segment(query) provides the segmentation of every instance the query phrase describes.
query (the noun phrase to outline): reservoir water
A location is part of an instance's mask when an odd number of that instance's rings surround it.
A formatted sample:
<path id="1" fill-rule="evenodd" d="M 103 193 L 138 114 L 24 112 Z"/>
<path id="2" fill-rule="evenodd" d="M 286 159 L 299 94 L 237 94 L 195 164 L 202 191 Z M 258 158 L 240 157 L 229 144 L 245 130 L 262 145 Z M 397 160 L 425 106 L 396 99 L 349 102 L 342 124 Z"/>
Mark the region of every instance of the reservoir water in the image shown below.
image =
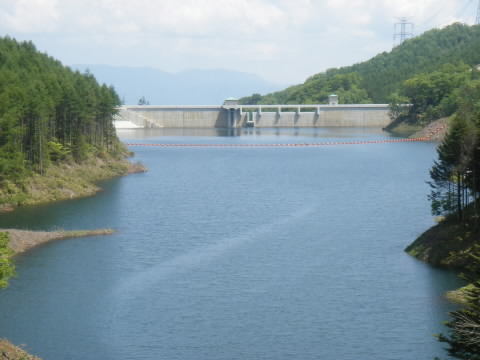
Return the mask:
<path id="1" fill-rule="evenodd" d="M 428 171 L 436 157 L 435 144 L 419 142 L 311 147 L 202 147 L 132 147 L 138 159 L 150 170 L 102 183 L 103 191 L 94 197 L 20 209 L 0 215 L 0 226 L 37 230 L 115 228 L 115 235 L 64 240 L 41 246 L 17 258 L 17 275 L 7 289 L 0 291 L 0 335 L 47 360 L 267 359 L 385 360 L 446 358 L 443 346 L 432 335 L 445 330 L 441 323 L 454 306 L 445 300 L 444 292 L 462 285 L 455 273 L 427 266 L 405 254 L 402 250 L 433 223 L 428 201 Z M 216 130 L 149 130 L 119 130 L 121 140 L 147 143 L 228 144 L 305 143 L 388 139 L 388 135 L 377 129 L 249 129 L 233 133 Z"/>

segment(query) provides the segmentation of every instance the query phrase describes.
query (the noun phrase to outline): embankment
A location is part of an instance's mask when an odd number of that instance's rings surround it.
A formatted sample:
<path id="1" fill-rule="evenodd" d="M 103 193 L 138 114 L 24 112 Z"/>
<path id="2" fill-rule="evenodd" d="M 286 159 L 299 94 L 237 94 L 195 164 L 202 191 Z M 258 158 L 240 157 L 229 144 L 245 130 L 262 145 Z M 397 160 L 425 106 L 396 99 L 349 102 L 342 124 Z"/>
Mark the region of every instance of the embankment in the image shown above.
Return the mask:
<path id="1" fill-rule="evenodd" d="M 449 118 L 442 118 L 437 120 L 430 123 L 422 129 L 413 134 L 410 138 L 426 138 L 430 141 L 434 142 L 438 142 L 442 141 L 446 134 L 448 130 Z"/>
<path id="2" fill-rule="evenodd" d="M 469 254 L 475 245 L 479 243 L 480 237 L 480 232 L 474 223 L 461 223 L 454 219 L 449 219 L 443 221 L 426 231 L 410 245 L 404 250 L 409 254 L 423 261 L 435 266 L 440 266 L 460 270 L 466 270 L 469 264 L 472 260 Z"/>
<path id="3" fill-rule="evenodd" d="M 423 127 L 416 125 L 410 125 L 405 122 L 397 123 L 399 124 L 392 123 L 392 126 L 386 127 L 385 130 L 389 131 L 391 134 L 402 137 L 417 138 L 425 138 L 427 141 L 438 142 L 442 141 L 446 134 L 448 130 L 449 118 L 442 118 L 429 123 L 427 126 Z"/>

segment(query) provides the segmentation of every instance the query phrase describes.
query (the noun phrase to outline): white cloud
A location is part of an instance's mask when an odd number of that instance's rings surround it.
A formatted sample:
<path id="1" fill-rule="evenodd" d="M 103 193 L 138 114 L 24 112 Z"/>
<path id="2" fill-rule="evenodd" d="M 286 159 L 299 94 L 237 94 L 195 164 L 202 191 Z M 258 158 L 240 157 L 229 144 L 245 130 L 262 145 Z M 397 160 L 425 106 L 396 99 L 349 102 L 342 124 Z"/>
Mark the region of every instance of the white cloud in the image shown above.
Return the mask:
<path id="1" fill-rule="evenodd" d="M 95 20 L 95 26 L 102 24 L 107 28 L 115 24 L 128 23 L 145 32 L 149 32 L 181 36 L 224 36 L 237 33 L 252 34 L 275 25 L 285 19 L 286 14 L 280 7 L 265 0 L 185 0 L 181 1 L 167 0 L 158 1 L 148 0 L 127 1 L 123 0 L 85 0 L 81 2 L 66 0 L 60 6 L 63 17 L 69 18 L 69 24 L 75 24 L 80 31 L 83 25 L 88 24 L 90 20 Z"/>
<path id="2" fill-rule="evenodd" d="M 134 27 L 143 31 L 182 36 L 234 36 L 239 33 L 245 35 L 252 36 L 262 31 L 269 31 L 294 25 L 301 25 L 312 19 L 312 0 L 160 0 L 18 0 L 2 0 L 0 7 L 0 15 L 3 22 L 2 26 L 15 31 L 37 33 L 68 29 L 72 31 L 86 31 L 107 29 L 127 23 L 129 28 Z"/>
<path id="3" fill-rule="evenodd" d="M 416 34 L 431 28 L 445 25 L 454 21 L 465 21 L 465 16 L 473 9 L 461 10 L 469 0 L 446 0 L 441 3 L 431 0 L 182 0 L 0 0 L 0 31 L 20 39 L 33 40 L 39 48 L 67 63 L 106 63 L 135 66 L 153 66 L 172 71 L 195 68 L 221 67 L 257 73 L 272 80 L 298 82 L 315 73 L 329 68 L 366 60 L 382 51 L 388 51 L 393 44 L 394 23 L 397 17 L 412 16 Z"/>
<path id="4" fill-rule="evenodd" d="M 20 0 L 12 1 L 6 0 L 6 7 L 0 7 L 0 21 L 7 27 L 11 29 L 22 33 L 31 32 L 53 32 L 57 30 L 57 26 L 60 15 L 57 9 L 58 0 Z"/>

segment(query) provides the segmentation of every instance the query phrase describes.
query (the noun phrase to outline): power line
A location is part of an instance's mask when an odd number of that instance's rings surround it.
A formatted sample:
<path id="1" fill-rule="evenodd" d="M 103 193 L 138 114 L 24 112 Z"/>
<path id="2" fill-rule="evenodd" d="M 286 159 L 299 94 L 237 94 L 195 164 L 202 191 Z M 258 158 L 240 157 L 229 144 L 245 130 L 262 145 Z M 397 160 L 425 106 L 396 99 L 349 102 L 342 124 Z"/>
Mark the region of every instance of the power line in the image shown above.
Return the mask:
<path id="1" fill-rule="evenodd" d="M 407 39 L 413 36 L 413 29 L 414 25 L 412 22 L 408 22 L 408 21 L 410 17 L 399 17 L 401 18 L 396 18 L 400 21 L 394 24 L 394 46 L 399 45 L 400 45 Z M 399 39 L 398 45 L 397 43 L 397 39 Z"/>
<path id="2" fill-rule="evenodd" d="M 461 17 L 466 9 L 469 7 L 472 2 L 472 0 L 469 0 L 467 4 L 462 8 L 463 9 L 459 11 L 454 14 L 458 17 Z"/>
<path id="3" fill-rule="evenodd" d="M 429 17 L 424 21 L 420 25 L 416 30 L 422 32 L 430 28 L 430 25 L 434 20 L 435 22 L 440 15 L 452 14 L 455 18 L 464 18 L 466 13 L 468 16 L 468 18 L 473 20 L 474 15 L 471 7 L 469 10 L 469 7 L 475 2 L 472 0 L 456 0 L 453 2 L 450 0 L 444 0 L 442 1 L 437 1 L 435 8 L 436 11 Z M 476 24 L 480 24 L 480 1 L 479 1 L 477 13 L 477 19 Z"/>
<path id="4" fill-rule="evenodd" d="M 457 17 L 463 18 L 465 16 L 463 16 L 465 12 L 469 7 L 472 4 L 473 0 L 469 0 L 467 4 L 459 11 L 456 12 L 455 15 Z M 475 25 L 478 25 L 480 22 L 480 1 L 479 1 L 477 9 L 477 13 L 476 18 Z M 472 9 L 469 9 L 467 13 L 467 14 L 471 14 L 472 13 Z M 470 18 L 470 16 L 467 17 Z M 473 18 L 473 13 L 472 16 Z"/>
<path id="5" fill-rule="evenodd" d="M 480 0 L 479 1 L 479 3 L 477 9 L 477 13 L 475 25 L 479 25 L 480 23 Z"/>
<path id="6" fill-rule="evenodd" d="M 427 20 L 423 22 L 422 27 L 422 28 L 426 28 L 428 24 L 434 20 L 436 20 L 440 14 L 448 11 L 449 9 L 445 6 L 440 6 L 443 4 L 437 4 L 437 11 L 427 19 Z"/>

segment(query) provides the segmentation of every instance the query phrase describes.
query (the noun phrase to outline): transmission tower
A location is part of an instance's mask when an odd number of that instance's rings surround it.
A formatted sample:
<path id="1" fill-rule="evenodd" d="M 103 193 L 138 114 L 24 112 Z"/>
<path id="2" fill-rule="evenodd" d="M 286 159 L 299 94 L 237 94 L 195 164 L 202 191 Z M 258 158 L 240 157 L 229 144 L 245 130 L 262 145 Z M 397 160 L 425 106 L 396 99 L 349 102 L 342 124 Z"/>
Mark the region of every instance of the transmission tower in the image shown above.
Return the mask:
<path id="1" fill-rule="evenodd" d="M 395 23 L 394 26 L 394 46 L 399 45 L 400 45 L 407 39 L 413 36 L 413 29 L 414 25 L 413 23 L 408 21 L 410 17 L 399 17 L 401 18 L 397 18 L 399 22 Z M 399 40 L 397 44 L 397 39 L 399 39 Z"/>
<path id="2" fill-rule="evenodd" d="M 480 0 L 479 1 L 479 3 L 477 9 L 477 13 L 475 25 L 480 25 Z"/>

